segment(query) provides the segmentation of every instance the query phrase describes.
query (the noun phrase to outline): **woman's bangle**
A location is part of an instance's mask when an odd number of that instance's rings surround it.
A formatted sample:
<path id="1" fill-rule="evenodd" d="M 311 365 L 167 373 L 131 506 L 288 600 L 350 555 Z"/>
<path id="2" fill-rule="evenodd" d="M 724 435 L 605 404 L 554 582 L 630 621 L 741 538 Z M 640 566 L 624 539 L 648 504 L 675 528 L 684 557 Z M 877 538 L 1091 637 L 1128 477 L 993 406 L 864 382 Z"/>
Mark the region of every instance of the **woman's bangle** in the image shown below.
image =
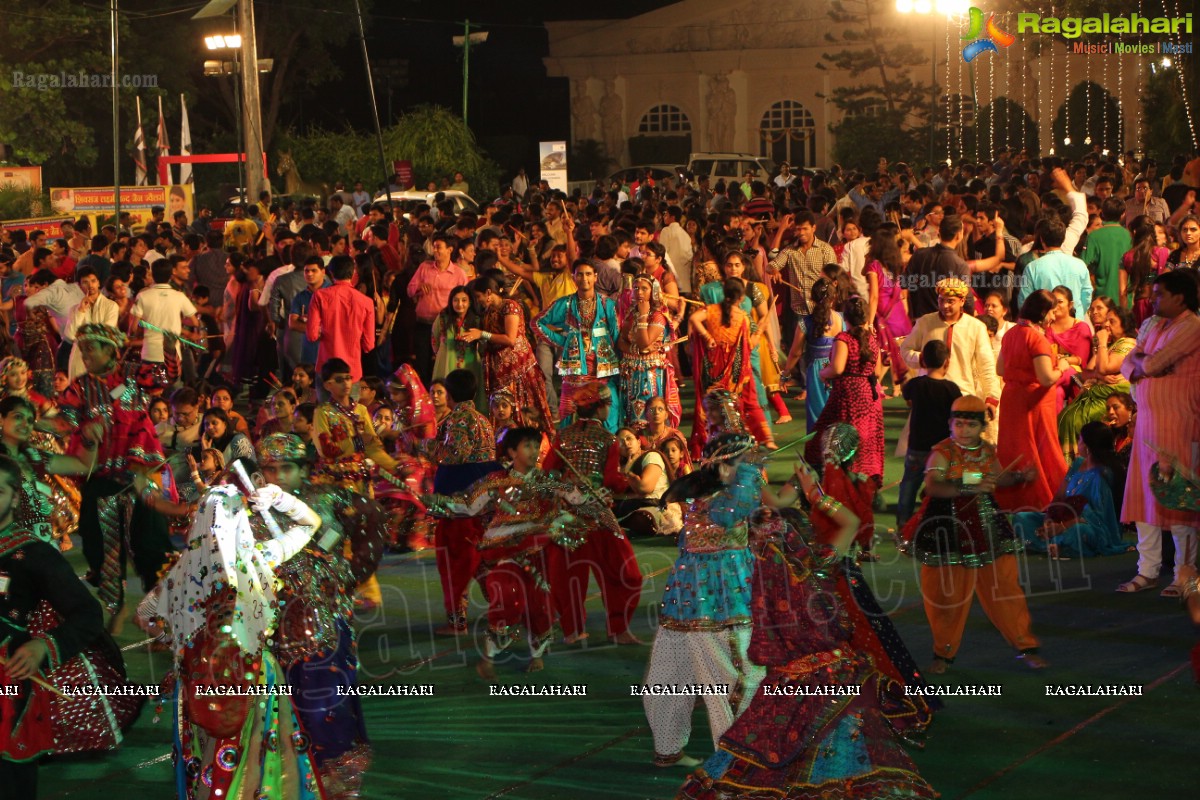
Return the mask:
<path id="1" fill-rule="evenodd" d="M 831 496 L 826 495 L 816 504 L 816 508 L 827 515 L 832 516 L 838 509 L 843 508 L 841 504 Z"/>
<path id="2" fill-rule="evenodd" d="M 480 331 L 480 339 L 485 342 L 489 342 L 492 338 L 493 334 L 488 331 Z"/>

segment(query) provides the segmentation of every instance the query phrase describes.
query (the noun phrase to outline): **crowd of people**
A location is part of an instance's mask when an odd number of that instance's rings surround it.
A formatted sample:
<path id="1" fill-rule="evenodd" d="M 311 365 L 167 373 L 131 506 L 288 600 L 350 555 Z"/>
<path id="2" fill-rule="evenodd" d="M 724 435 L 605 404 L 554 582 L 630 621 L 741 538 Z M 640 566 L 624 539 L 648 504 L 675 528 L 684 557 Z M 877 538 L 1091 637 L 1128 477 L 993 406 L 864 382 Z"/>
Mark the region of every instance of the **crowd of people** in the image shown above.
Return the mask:
<path id="1" fill-rule="evenodd" d="M 112 639 L 131 618 L 172 654 L 177 782 L 181 797 L 357 798 L 371 755 L 360 703 L 329 699 L 357 682 L 354 616 L 383 603 L 375 573 L 386 550 L 434 550 L 446 622 L 438 635 L 467 636 L 470 583 L 479 582 L 489 607 L 476 671 L 487 682 L 523 630 L 529 671 L 542 670 L 557 628 L 568 645 L 587 639 L 586 586 L 596 577 L 612 643 L 643 646 L 631 626 L 644 587 L 631 539 L 655 534 L 679 537 L 649 654 L 646 686 L 725 686 L 726 694 L 705 697 L 715 755 L 703 763 L 685 754 L 696 696 L 666 693 L 644 697 L 658 766 L 696 766 L 678 796 L 712 799 L 834 789 L 851 796 L 936 797 L 897 742 L 926 728 L 934 709 L 903 689 L 924 684 L 923 674 L 875 601 L 857 564 L 874 561 L 885 461 L 884 400 L 902 397 L 910 410 L 896 455 L 905 461 L 896 510 L 899 549 L 917 560 L 934 650 L 924 673 L 944 673 L 956 658 L 973 596 L 1027 667 L 1045 668 L 1016 567 L 1021 551 L 1067 560 L 1138 551 L 1137 574 L 1116 589 L 1136 593 L 1158 586 L 1168 530 L 1175 564 L 1162 596 L 1183 598 L 1200 619 L 1195 566 L 1200 462 L 1199 160 L 1177 159 L 1163 179 L 1153 161 L 1091 153 L 1070 163 L 1003 150 L 994 162 L 915 170 L 882 160 L 873 173 L 824 170 L 738 184 L 645 179 L 568 196 L 522 178 L 477 215 L 447 201 L 391 207 L 342 190 L 303 206 L 261 203 L 217 231 L 150 221 L 141 232 L 79 220 L 54 235 L 5 231 L 0 239 L 0 349 L 0 681 L 22 691 L 0 697 L 0 781 L 36 796 L 36 755 L 112 749 L 141 706 L 97 695 L 74 705 L 55 686 L 124 684 L 124 665 Z M 766 483 L 765 459 L 802 404 L 808 436 L 794 476 L 780 488 Z M 796 693 L 839 685 L 862 689 L 848 706 Z M 89 571 L 80 583 L 60 554 L 79 544 Z M 125 596 L 129 565 L 146 595 L 135 610 Z"/>

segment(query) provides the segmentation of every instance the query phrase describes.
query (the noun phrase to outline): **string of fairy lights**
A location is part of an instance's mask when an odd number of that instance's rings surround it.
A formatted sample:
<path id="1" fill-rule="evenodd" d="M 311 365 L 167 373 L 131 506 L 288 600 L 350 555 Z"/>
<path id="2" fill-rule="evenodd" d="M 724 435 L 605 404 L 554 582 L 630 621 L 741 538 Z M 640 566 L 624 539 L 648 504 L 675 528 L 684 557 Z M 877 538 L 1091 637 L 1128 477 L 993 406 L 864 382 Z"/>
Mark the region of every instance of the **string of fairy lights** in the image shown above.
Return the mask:
<path id="1" fill-rule="evenodd" d="M 948 19 L 945 25 L 946 55 L 946 78 L 945 99 L 946 111 L 945 115 L 946 129 L 946 165 L 952 165 L 952 131 L 954 127 L 954 121 L 952 117 L 952 94 L 950 90 L 950 72 L 954 62 L 951 57 L 951 51 L 950 24 Z"/>
<path id="2" fill-rule="evenodd" d="M 1176 74 L 1180 85 L 1180 91 L 1184 105 L 1189 134 L 1193 149 L 1200 149 L 1200 144 L 1197 140 L 1197 131 L 1193 118 L 1188 88 L 1186 84 L 1183 67 L 1179 62 L 1182 56 L 1183 46 L 1183 33 L 1177 33 L 1175 43 L 1177 47 L 1175 57 Z M 1178 0 L 1174 1 L 1174 16 L 1179 19 L 1182 15 Z M 1166 0 L 1162 0 L 1164 14 L 1168 13 L 1166 9 Z"/>
<path id="3" fill-rule="evenodd" d="M 988 62 L 986 91 L 980 74 L 977 81 L 972 66 L 984 66 L 978 60 L 968 65 L 960 55 L 969 17 L 951 12 L 944 27 L 945 65 L 943 94 L 946 164 L 965 160 L 973 149 L 975 160 L 991 157 L 1000 148 L 1036 149 L 1041 141 L 1049 144 L 1048 155 L 1054 155 L 1058 149 L 1072 147 L 1072 112 L 1083 115 L 1079 146 L 1098 146 L 1103 154 L 1126 148 L 1144 149 L 1143 111 L 1140 102 L 1134 102 L 1132 110 L 1126 108 L 1124 87 L 1127 56 L 1111 53 L 1088 60 L 1079 86 L 1072 83 L 1072 54 L 1057 37 L 1045 37 L 1035 58 L 1029 37 L 1020 37 L 1009 50 L 983 53 Z M 1175 68 L 1193 147 L 1200 148 L 1191 100 L 1177 51 L 1171 61 L 1163 59 L 1162 68 Z M 1132 76 L 1139 88 L 1143 85 L 1147 63 L 1143 57 L 1134 56 Z M 1164 16 L 1182 17 L 1180 0 L 1158 0 Z M 1011 11 L 996 15 L 997 24 L 1009 31 L 1015 30 L 1018 16 Z M 980 103 L 985 103 L 989 111 L 986 131 L 979 124 Z M 1054 134 L 1059 113 L 1062 117 L 1063 132 L 1060 138 Z M 1172 36 L 1181 51 L 1185 45 L 1182 32 Z M 1138 14 L 1145 17 L 1144 0 L 1137 0 Z M 1053 16 L 1053 9 L 1040 9 L 1041 16 Z M 1083 108 L 1071 109 L 1076 95 Z M 1128 131 L 1136 141 L 1124 141 Z M 996 58 L 1006 59 L 997 69 Z"/>

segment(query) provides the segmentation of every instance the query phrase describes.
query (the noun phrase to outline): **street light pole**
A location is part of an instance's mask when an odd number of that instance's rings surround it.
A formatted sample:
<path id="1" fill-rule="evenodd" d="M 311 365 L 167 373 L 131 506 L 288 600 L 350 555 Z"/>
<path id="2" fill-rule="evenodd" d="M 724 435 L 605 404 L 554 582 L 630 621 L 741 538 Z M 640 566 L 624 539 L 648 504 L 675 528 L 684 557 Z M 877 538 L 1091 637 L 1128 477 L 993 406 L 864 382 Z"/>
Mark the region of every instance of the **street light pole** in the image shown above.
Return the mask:
<path id="1" fill-rule="evenodd" d="M 464 34 L 460 36 L 453 36 L 452 40 L 454 45 L 463 47 L 463 86 L 462 117 L 465 126 L 467 124 L 468 116 L 469 65 L 469 52 L 472 44 L 482 44 L 488 40 L 488 32 L 471 33 L 471 25 L 469 20 L 464 20 Z"/>
<path id="2" fill-rule="evenodd" d="M 243 103 L 244 126 L 247 140 L 245 144 L 247 194 L 257 202 L 260 192 L 270 187 L 264 171 L 263 140 L 259 83 L 259 74 L 253 5 L 252 0 L 238 0 L 238 31 L 241 35 L 240 75 Z"/>
<path id="3" fill-rule="evenodd" d="M 119 124 L 118 58 L 119 50 L 119 33 L 118 0 L 111 0 L 110 11 L 111 37 L 111 75 L 112 109 L 114 205 L 114 223 L 119 229 L 120 223 L 120 197 L 121 181 L 120 177 L 121 155 Z M 99 235 L 100 230 L 94 232 Z"/>
<path id="4" fill-rule="evenodd" d="M 464 20 L 463 49 L 463 90 L 462 113 L 463 121 L 465 127 L 467 125 L 468 113 L 469 60 L 470 44 L 471 37 L 470 32 L 470 24 L 469 20 Z"/>

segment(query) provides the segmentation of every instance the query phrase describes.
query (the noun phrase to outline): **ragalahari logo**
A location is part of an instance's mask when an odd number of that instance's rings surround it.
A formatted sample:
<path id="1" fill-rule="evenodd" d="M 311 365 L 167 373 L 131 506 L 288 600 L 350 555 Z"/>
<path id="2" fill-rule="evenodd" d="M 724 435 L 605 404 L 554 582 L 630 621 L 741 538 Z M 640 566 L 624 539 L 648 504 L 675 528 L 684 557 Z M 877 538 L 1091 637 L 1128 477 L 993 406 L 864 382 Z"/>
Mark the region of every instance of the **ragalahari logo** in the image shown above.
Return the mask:
<path id="1" fill-rule="evenodd" d="M 995 24 L 995 14 L 988 15 L 985 26 L 984 19 L 984 13 L 979 8 L 972 6 L 969 10 L 969 28 L 967 33 L 959 38 L 963 40 L 973 40 L 963 48 L 962 55 L 964 62 L 969 63 L 982 53 L 987 51 L 998 52 L 997 44 L 1006 48 L 1015 42 L 1016 37 L 1002 30 Z M 986 31 L 986 38 L 979 37 Z"/>

